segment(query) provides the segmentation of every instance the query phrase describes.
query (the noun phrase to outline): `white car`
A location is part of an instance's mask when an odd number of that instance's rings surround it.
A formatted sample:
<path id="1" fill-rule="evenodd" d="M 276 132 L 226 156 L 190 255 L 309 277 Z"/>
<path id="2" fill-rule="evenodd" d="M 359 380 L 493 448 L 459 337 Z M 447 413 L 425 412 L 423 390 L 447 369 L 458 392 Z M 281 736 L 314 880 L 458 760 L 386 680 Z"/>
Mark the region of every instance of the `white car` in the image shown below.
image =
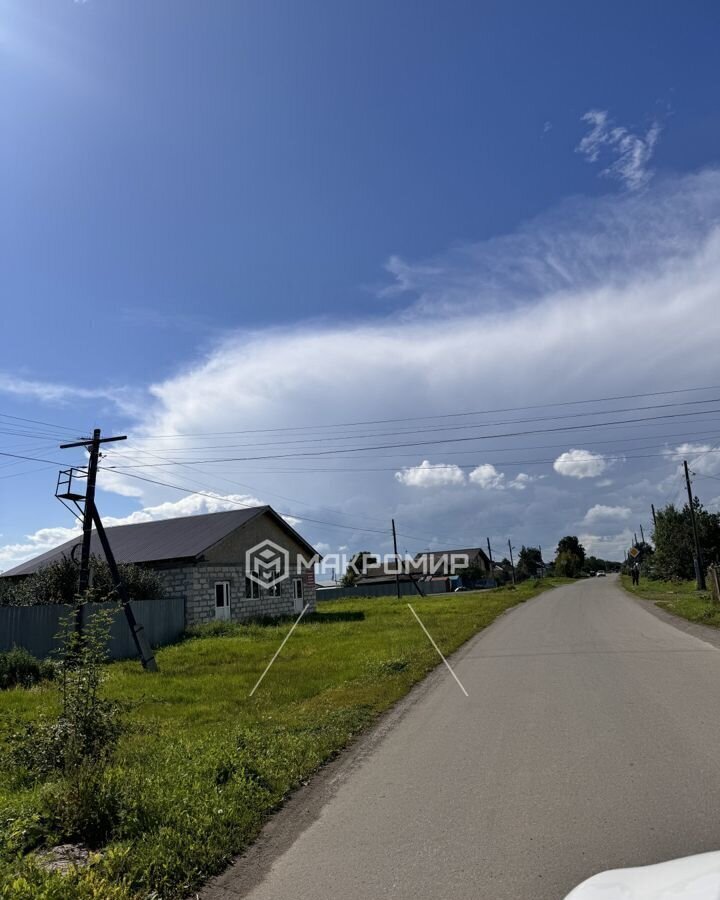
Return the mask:
<path id="1" fill-rule="evenodd" d="M 594 876 L 581 884 L 567 895 L 566 900 L 720 900 L 720 851 L 714 851 L 681 859 L 644 867 L 611 870 Z"/>

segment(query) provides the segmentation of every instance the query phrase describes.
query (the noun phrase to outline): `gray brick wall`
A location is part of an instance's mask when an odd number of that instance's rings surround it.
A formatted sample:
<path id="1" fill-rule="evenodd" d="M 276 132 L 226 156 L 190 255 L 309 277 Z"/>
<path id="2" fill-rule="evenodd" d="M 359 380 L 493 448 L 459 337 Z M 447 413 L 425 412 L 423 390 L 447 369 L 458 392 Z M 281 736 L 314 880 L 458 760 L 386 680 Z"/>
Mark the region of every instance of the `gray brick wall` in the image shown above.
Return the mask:
<path id="1" fill-rule="evenodd" d="M 257 597 L 246 596 L 245 574 L 244 566 L 227 563 L 198 562 L 194 564 L 163 569 L 158 567 L 154 570 L 163 583 L 164 595 L 171 598 L 182 597 L 185 601 L 186 623 L 190 625 L 205 623 L 215 620 L 215 583 L 226 580 L 230 585 L 230 618 L 234 621 L 244 621 L 253 617 L 292 615 L 295 609 L 293 594 L 293 577 L 303 577 L 303 604 L 310 603 L 310 611 L 315 610 L 316 596 L 314 574 L 311 570 L 293 573 L 278 585 L 278 596 L 261 588 Z"/>

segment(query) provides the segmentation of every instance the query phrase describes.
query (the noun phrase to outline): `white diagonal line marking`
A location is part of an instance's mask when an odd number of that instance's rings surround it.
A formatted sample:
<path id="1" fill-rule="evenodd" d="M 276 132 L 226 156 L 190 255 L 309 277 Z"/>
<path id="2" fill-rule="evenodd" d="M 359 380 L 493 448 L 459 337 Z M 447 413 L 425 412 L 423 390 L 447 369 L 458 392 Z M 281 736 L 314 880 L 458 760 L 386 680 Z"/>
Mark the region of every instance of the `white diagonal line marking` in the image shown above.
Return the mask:
<path id="1" fill-rule="evenodd" d="M 425 633 L 434 648 L 437 652 L 466 697 L 469 697 L 468 693 L 460 680 L 428 631 L 410 603 L 407 603 L 409 608 Z"/>
<path id="2" fill-rule="evenodd" d="M 287 641 L 290 637 L 309 607 L 309 603 L 307 603 L 288 633 L 283 640 L 281 644 L 264 671 L 251 691 L 249 696 L 253 695 L 261 683 L 267 673 L 279 655 Z"/>

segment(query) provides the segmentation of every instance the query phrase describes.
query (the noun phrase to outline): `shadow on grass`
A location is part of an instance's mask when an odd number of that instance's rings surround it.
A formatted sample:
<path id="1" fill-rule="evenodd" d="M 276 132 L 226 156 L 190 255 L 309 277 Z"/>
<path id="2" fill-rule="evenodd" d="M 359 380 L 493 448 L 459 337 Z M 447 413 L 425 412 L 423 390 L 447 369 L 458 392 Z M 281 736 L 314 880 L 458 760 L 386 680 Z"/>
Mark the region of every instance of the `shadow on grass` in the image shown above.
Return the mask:
<path id="1" fill-rule="evenodd" d="M 365 617 L 364 611 L 338 611 L 336 612 L 315 612 L 310 614 L 305 617 L 305 621 L 322 624 L 330 624 L 344 622 L 364 621 Z"/>

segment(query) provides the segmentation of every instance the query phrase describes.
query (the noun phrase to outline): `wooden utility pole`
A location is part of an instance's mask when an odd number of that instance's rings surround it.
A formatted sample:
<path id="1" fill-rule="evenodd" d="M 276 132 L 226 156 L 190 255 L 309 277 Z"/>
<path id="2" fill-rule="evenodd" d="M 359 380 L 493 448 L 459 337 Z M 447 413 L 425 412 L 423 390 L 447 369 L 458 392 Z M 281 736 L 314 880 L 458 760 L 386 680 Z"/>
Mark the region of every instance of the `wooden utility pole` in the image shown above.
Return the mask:
<path id="1" fill-rule="evenodd" d="M 83 537 L 79 581 L 79 595 L 75 619 L 75 627 L 78 635 L 82 636 L 82 616 L 83 604 L 89 584 L 92 529 L 94 525 L 108 564 L 114 587 L 118 594 L 137 650 L 144 668 L 151 671 L 157 671 L 157 665 L 153 653 L 142 626 L 135 618 L 126 588 L 121 578 L 117 564 L 95 503 L 95 491 L 100 450 L 102 444 L 126 439 L 126 435 L 102 438 L 100 429 L 95 429 L 91 438 L 59 446 L 63 449 L 83 446 L 89 450 L 90 455 L 87 473 L 87 486 L 84 498 L 74 495 L 83 501 Z"/>
<path id="2" fill-rule="evenodd" d="M 97 473 L 100 451 L 100 445 L 109 442 L 125 440 L 126 436 L 101 438 L 101 429 L 95 429 L 92 438 L 66 444 L 60 445 L 61 449 L 80 447 L 88 448 L 89 456 L 83 514 L 83 533 L 78 588 L 80 600 L 76 607 L 75 620 L 75 630 L 79 636 L 82 632 L 82 604 L 90 583 L 90 566 L 91 542 Z"/>
<path id="3" fill-rule="evenodd" d="M 399 562 L 396 531 L 394 518 L 391 519 L 395 561 L 395 571 L 396 587 L 397 599 L 399 600 L 401 596 L 399 566 Z"/>
<path id="4" fill-rule="evenodd" d="M 512 540 L 508 539 L 508 545 L 510 557 L 511 566 L 512 574 L 512 582 L 514 586 L 516 583 L 516 579 L 514 562 L 511 541 Z"/>
<path id="5" fill-rule="evenodd" d="M 654 529 L 658 528 L 657 527 L 656 511 L 655 510 L 654 504 L 651 504 L 651 506 L 653 522 Z"/>
<path id="6" fill-rule="evenodd" d="M 694 500 L 691 485 L 687 461 L 683 461 L 687 489 L 690 515 L 695 546 L 695 552 L 696 582 L 698 590 L 705 590 L 706 586 L 704 566 L 698 533 L 694 507 Z"/>
<path id="7" fill-rule="evenodd" d="M 644 533 L 642 524 L 640 524 L 640 526 L 641 540 L 643 545 L 645 544 Z"/>

